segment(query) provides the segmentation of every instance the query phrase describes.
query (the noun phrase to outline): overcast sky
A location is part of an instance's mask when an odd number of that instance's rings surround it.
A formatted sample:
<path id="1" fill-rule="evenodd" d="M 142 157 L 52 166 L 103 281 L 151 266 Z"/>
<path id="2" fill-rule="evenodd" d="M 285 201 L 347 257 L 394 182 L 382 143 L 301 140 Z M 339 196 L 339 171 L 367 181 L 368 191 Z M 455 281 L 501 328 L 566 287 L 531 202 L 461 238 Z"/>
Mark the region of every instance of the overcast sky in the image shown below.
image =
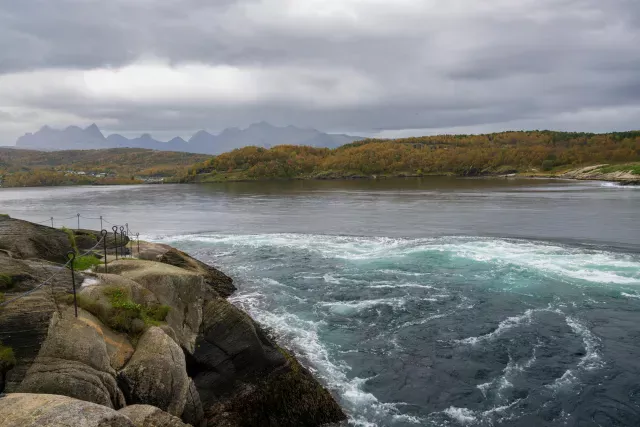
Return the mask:
<path id="1" fill-rule="evenodd" d="M 55 127 L 96 123 L 108 133 L 119 132 L 131 137 L 145 131 L 162 140 L 174 135 L 189 136 L 199 128 L 213 131 L 263 120 L 279 125 L 311 126 L 326 131 L 389 136 L 543 128 L 569 130 L 608 131 L 640 128 L 640 0 L 0 0 L 0 144 L 13 144 L 17 136 L 46 124 Z"/>

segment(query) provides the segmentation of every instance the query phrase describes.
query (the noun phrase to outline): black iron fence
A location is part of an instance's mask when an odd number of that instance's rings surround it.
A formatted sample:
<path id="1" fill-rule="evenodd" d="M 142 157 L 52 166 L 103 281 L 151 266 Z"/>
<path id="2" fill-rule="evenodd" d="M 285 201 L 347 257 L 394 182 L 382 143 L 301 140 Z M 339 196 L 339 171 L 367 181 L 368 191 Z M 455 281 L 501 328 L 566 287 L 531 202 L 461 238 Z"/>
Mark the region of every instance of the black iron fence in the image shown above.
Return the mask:
<path id="1" fill-rule="evenodd" d="M 113 250 L 116 260 L 128 257 L 133 258 L 133 241 L 129 236 L 134 235 L 129 228 L 129 224 L 121 225 L 114 224 L 108 221 L 102 216 L 95 218 L 89 217 L 85 217 L 78 213 L 74 216 L 58 220 L 67 220 L 77 218 L 77 230 L 80 230 L 80 219 L 99 220 L 101 225 L 100 237 L 94 246 L 80 254 L 75 251 L 70 251 L 66 254 L 67 262 L 64 264 L 60 264 L 60 269 L 45 280 L 32 289 L 19 295 L 0 303 L 0 308 L 35 292 L 52 281 L 56 277 L 68 267 L 71 273 L 73 297 L 75 313 L 76 318 L 78 316 L 77 307 L 75 268 L 76 260 L 89 255 L 95 255 L 95 250 L 102 245 L 105 274 L 108 273 L 108 262 L 109 248 L 107 243 L 110 233 L 102 227 L 104 223 L 111 224 L 114 239 Z M 50 217 L 49 219 L 35 224 L 42 224 L 50 222 L 52 228 L 54 225 L 55 217 Z M 138 256 L 140 253 L 140 246 L 139 233 L 135 233 Z M 126 248 L 129 244 L 132 248 Z"/>

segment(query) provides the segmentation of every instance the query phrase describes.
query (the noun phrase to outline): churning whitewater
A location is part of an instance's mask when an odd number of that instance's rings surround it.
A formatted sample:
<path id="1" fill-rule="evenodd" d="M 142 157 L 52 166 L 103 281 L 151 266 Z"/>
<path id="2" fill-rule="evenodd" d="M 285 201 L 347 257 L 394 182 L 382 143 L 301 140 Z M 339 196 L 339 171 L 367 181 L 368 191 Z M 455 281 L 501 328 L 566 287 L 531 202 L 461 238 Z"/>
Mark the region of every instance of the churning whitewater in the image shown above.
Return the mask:
<path id="1" fill-rule="evenodd" d="M 282 343 L 293 349 L 338 398 L 354 425 L 365 426 L 483 426 L 640 425 L 640 343 L 637 326 L 640 322 L 640 255 L 598 248 L 525 240 L 462 237 L 410 239 L 288 234 L 233 235 L 223 234 L 196 234 L 159 238 L 227 271 L 236 278 L 239 290 L 231 299 L 268 328 Z"/>

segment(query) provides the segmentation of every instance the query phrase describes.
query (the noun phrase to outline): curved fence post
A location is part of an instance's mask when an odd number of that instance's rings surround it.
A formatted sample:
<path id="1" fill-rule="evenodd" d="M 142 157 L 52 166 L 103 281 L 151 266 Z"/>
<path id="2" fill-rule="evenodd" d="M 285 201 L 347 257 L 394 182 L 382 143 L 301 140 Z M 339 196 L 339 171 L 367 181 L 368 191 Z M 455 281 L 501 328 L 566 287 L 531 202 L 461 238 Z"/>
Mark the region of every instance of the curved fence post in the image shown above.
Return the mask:
<path id="1" fill-rule="evenodd" d="M 114 225 L 112 228 L 114 235 L 114 242 L 115 256 L 116 262 L 118 259 L 118 254 L 117 237 L 117 233 L 118 227 Z"/>
<path id="2" fill-rule="evenodd" d="M 108 273 L 107 268 L 107 237 L 108 233 L 107 230 L 103 229 L 102 228 L 101 233 L 103 241 L 104 253 L 104 261 L 105 273 Z"/>
<path id="3" fill-rule="evenodd" d="M 69 251 L 67 254 L 67 258 L 70 259 L 70 264 L 72 282 L 73 292 L 74 301 L 75 315 L 76 319 L 78 317 L 77 302 L 76 290 L 75 281 L 75 277 L 74 264 L 76 255 L 74 251 Z"/>

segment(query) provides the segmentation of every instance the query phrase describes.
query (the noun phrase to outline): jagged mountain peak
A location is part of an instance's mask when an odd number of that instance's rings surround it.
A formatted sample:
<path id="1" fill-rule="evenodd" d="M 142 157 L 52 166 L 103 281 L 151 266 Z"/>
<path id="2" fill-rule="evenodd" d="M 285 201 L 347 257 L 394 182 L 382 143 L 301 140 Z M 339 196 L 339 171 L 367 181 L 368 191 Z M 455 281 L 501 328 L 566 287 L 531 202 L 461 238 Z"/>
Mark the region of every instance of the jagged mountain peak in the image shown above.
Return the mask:
<path id="1" fill-rule="evenodd" d="M 208 154 L 218 154 L 249 145 L 268 147 L 279 145 L 309 145 L 321 147 L 334 147 L 360 139 L 345 135 L 334 135 L 323 133 L 314 129 L 300 128 L 291 125 L 284 127 L 275 126 L 265 121 L 250 124 L 245 130 L 236 127 L 223 129 L 218 135 L 214 135 L 204 130 L 199 130 L 187 141 L 180 137 L 176 137 L 167 142 L 156 141 L 149 133 L 144 133 L 139 137 L 130 139 L 118 134 L 112 134 L 105 138 L 101 131 L 95 123 L 84 129 L 73 126 L 61 131 L 44 126 L 34 134 L 27 134 L 19 138 L 16 145 L 23 148 L 50 150 L 77 149 L 95 149 L 125 147 L 188 152 Z"/>

